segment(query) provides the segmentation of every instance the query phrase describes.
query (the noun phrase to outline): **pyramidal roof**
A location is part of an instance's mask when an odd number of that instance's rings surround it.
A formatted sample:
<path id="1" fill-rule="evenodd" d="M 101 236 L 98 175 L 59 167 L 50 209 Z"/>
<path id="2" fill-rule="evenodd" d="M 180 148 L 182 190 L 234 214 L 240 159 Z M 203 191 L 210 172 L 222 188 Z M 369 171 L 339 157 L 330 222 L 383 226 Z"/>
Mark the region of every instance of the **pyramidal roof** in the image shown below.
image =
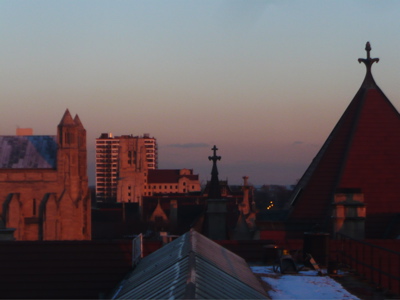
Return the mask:
<path id="1" fill-rule="evenodd" d="M 61 120 L 59 125 L 75 125 L 75 122 L 72 117 L 68 109 L 67 108 Z"/>
<path id="2" fill-rule="evenodd" d="M 334 194 L 342 189 L 358 189 L 363 193 L 367 211 L 366 226 L 366 237 L 383 237 L 387 224 L 396 212 L 400 213 L 400 198 L 399 194 L 400 172 L 400 156 L 398 152 L 400 148 L 400 116 L 398 112 L 374 81 L 371 71 L 372 64 L 380 60 L 370 57 L 371 48 L 369 42 L 366 44 L 367 58 L 358 60 L 365 64 L 367 69 L 365 78 L 360 88 L 314 159 L 298 183 L 292 194 L 290 212 L 288 216 L 288 221 L 313 223 L 322 226 L 325 230 L 330 228 L 331 206 Z"/>
<path id="3" fill-rule="evenodd" d="M 74 121 L 74 125 L 75 123 L 78 127 L 83 128 L 83 125 L 78 115 L 79 114 L 76 114 L 73 121 Z"/>

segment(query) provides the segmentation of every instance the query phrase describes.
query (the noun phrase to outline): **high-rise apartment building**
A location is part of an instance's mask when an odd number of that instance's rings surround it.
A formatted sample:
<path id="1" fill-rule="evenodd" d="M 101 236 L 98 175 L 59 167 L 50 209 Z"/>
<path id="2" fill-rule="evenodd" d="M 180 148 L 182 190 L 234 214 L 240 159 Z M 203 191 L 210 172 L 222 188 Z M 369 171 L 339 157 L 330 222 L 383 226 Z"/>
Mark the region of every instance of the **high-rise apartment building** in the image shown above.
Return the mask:
<path id="1" fill-rule="evenodd" d="M 119 139 L 113 137 L 111 133 L 103 133 L 96 141 L 96 195 L 97 201 L 104 202 L 112 202 L 116 201 L 116 186 L 118 163 Z"/>
<path id="2" fill-rule="evenodd" d="M 138 202 L 138 197 L 142 194 L 136 191 L 135 187 L 143 185 L 148 169 L 157 169 L 157 146 L 156 139 L 148 134 L 141 136 L 126 135 L 113 137 L 111 133 L 103 133 L 100 137 L 96 139 L 96 197 L 98 202 Z M 121 188 L 129 189 L 133 191 L 123 192 Z M 127 195 L 127 199 L 121 199 L 121 194 Z"/>

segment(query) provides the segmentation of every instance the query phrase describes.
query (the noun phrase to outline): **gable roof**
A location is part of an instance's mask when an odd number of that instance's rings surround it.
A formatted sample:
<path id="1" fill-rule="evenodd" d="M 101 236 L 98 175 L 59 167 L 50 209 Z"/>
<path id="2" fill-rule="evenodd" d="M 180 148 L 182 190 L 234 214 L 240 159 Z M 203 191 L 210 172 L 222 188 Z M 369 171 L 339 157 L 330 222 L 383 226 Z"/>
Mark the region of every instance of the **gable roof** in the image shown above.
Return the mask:
<path id="1" fill-rule="evenodd" d="M 371 64 L 379 60 L 370 58 L 369 53 L 371 49 L 368 42 L 366 49 L 368 57 L 358 61 L 366 63 L 367 69 L 365 78 L 360 88 L 314 159 L 298 183 L 292 195 L 291 204 L 292 211 L 289 216 L 289 221 L 314 223 L 321 225 L 325 229 L 329 228 L 332 202 L 334 194 L 337 190 L 353 188 L 361 189 L 367 206 L 366 234 L 375 237 L 381 236 L 384 230 L 381 225 L 382 218 L 387 219 L 395 210 L 400 211 L 400 204 L 398 194 L 398 185 L 400 181 L 400 157 L 397 152 L 400 147 L 400 115 L 389 100 L 375 82 L 371 72 Z"/>
<path id="2" fill-rule="evenodd" d="M 57 145 L 56 136 L 0 136 L 0 168 L 15 169 L 30 169 L 47 168 L 56 169 Z"/>
<path id="3" fill-rule="evenodd" d="M 161 206 L 160 203 L 160 201 L 159 200 L 155 209 L 151 215 L 149 219 L 149 221 L 153 222 L 156 221 L 157 218 L 162 218 L 162 220 L 168 220 L 168 218 Z"/>
<path id="4" fill-rule="evenodd" d="M 113 299 L 220 299 L 267 299 L 265 292 L 260 283 L 243 259 L 193 230 L 187 233 L 143 259 L 128 277 L 123 281 L 114 294 Z"/>

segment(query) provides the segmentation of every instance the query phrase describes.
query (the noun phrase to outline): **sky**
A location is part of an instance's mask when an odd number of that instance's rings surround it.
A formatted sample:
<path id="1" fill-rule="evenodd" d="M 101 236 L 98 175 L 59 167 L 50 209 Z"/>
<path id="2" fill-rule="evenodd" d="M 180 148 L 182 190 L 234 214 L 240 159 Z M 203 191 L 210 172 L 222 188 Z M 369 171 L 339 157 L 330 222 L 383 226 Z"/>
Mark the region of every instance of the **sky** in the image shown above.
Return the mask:
<path id="1" fill-rule="evenodd" d="M 380 57 L 380 62 L 374 65 L 372 71 L 376 82 L 396 108 L 400 109 L 400 95 L 398 84 L 400 77 L 400 17 L 400 1 L 340 0 L 184 0 L 180 1 L 63 0 L 32 1 L 2 0 L 0 4 L 0 91 L 1 106 L 0 135 L 14 135 L 17 127 L 30 128 L 38 135 L 55 135 L 57 126 L 67 107 L 73 116 L 77 113 L 87 131 L 89 180 L 94 185 L 95 153 L 95 140 L 102 133 L 142 135 L 147 132 L 158 141 L 159 169 L 189 168 L 199 175 L 202 182 L 210 179 L 212 148 L 215 144 L 222 159 L 218 162 L 219 178 L 233 184 L 241 184 L 245 175 L 251 184 L 294 184 L 303 174 L 361 85 L 365 74 L 365 66 L 356 60 L 366 57 L 365 45 L 368 40 L 372 45 L 371 57 Z"/>

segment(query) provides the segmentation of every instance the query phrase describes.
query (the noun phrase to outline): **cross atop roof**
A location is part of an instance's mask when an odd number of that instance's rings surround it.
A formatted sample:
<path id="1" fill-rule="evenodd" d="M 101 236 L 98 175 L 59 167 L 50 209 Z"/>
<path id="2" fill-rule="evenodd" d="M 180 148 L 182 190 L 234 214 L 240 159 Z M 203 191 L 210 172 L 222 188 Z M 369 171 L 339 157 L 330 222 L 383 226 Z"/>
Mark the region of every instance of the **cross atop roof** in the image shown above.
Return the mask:
<path id="1" fill-rule="evenodd" d="M 217 162 L 219 160 L 221 160 L 221 156 L 217 156 L 215 152 L 219 149 L 214 145 L 214 147 L 210 150 L 213 150 L 213 156 L 209 156 L 209 160 L 211 161 L 212 160 L 213 162 L 210 185 L 209 195 L 209 199 L 219 199 L 221 198 L 221 194 L 218 175 Z"/>
<path id="2" fill-rule="evenodd" d="M 215 163 L 216 163 L 217 160 L 221 160 L 221 156 L 217 156 L 216 153 L 216 152 L 218 149 L 215 145 L 214 146 L 211 150 L 213 150 L 213 154 L 214 152 L 213 156 L 209 156 L 209 160 L 212 160 L 214 164 Z"/>

